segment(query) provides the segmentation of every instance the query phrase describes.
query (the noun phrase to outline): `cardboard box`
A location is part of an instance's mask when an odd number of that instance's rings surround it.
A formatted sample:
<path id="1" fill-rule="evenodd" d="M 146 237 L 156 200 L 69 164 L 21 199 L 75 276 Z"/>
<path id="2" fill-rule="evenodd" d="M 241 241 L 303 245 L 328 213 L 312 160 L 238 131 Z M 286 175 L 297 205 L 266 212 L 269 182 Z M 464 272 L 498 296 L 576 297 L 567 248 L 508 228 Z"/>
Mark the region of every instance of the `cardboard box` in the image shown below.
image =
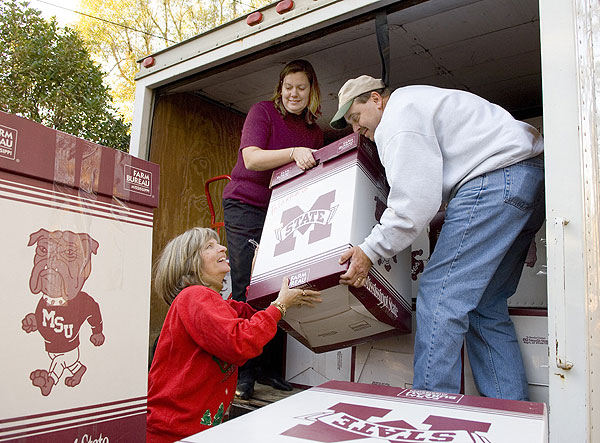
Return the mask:
<path id="1" fill-rule="evenodd" d="M 341 254 L 351 246 L 360 244 L 378 221 L 386 205 L 388 189 L 375 146 L 362 136 L 353 134 L 314 152 L 319 166 L 304 172 L 293 163 L 274 171 L 271 183 L 273 189 L 256 262 L 247 299 L 254 306 L 265 307 L 277 296 L 283 276 L 288 276 L 292 287 L 316 288 L 322 291 L 323 301 L 317 308 L 291 308 L 284 320 L 283 327 L 301 343 L 317 353 L 343 348 L 371 339 L 387 335 L 411 332 L 411 316 L 410 250 L 403 251 L 393 258 L 373 264 L 364 287 L 358 289 L 339 285 L 339 276 L 347 270 L 348 264 L 340 265 L 338 261 Z"/>
<path id="2" fill-rule="evenodd" d="M 0 414 L 0 440 L 27 442 L 54 441 L 114 441 L 145 442 L 150 278 L 152 247 L 153 209 L 158 201 L 158 166 L 123 153 L 56 131 L 22 118 L 0 112 L 0 210 L 2 214 L 0 276 L 3 286 L 0 319 L 3 329 L 0 351 L 3 356 Z"/>
<path id="3" fill-rule="evenodd" d="M 379 442 L 496 442 L 532 443 L 548 441 L 547 407 L 542 403 L 524 402 L 421 391 L 409 389 L 336 381 L 330 381 L 320 386 L 304 391 L 182 440 L 186 443 L 217 442 L 235 442 L 242 436 L 245 443 L 272 443 L 293 441 L 314 442 L 368 441 Z"/>
<path id="4" fill-rule="evenodd" d="M 407 388 L 412 387 L 413 378 L 414 344 L 414 327 L 413 333 L 409 334 L 385 338 L 361 344 L 356 346 L 353 370 L 355 377 L 353 381 L 369 384 Z M 415 325 L 415 312 L 412 311 L 413 325 Z"/>
<path id="5" fill-rule="evenodd" d="M 346 381 L 354 381 L 354 374 L 355 348 L 351 347 L 343 348 L 318 354 L 313 352 L 291 336 L 287 335 L 286 352 L 285 379 L 297 387 L 301 387 L 305 388 L 319 385 L 331 380 Z"/>
<path id="6" fill-rule="evenodd" d="M 412 387 L 413 365 L 414 332 L 410 334 L 396 335 L 381 339 L 370 341 L 353 346 L 323 353 L 315 353 L 290 336 L 287 337 L 285 376 L 286 380 L 298 387 L 309 387 L 316 386 L 330 380 L 347 381 L 388 386 L 405 387 Z"/>

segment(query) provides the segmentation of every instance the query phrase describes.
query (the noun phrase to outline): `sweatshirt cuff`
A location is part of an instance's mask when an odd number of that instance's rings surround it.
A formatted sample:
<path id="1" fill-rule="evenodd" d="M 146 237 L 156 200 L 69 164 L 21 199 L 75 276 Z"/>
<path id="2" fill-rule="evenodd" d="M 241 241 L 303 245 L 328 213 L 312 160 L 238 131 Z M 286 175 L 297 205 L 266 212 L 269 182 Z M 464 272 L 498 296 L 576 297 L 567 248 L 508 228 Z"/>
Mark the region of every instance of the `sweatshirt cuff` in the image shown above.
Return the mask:
<path id="1" fill-rule="evenodd" d="M 368 257 L 370 259 L 372 264 L 375 264 L 380 257 L 373 249 L 368 246 L 366 242 L 364 242 L 358 246 Z"/>

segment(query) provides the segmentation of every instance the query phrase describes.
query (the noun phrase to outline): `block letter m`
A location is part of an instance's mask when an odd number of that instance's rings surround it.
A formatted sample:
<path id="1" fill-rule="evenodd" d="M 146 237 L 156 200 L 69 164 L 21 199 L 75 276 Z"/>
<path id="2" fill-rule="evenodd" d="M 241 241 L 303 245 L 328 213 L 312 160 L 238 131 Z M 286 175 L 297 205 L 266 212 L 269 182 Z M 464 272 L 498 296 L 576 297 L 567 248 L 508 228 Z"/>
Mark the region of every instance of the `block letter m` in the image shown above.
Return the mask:
<path id="1" fill-rule="evenodd" d="M 294 234 L 297 230 L 302 236 L 312 226 L 313 228 L 309 235 L 308 244 L 327 238 L 331 235 L 331 221 L 337 209 L 337 205 L 332 207 L 335 199 L 335 189 L 317 198 L 317 199 L 309 211 L 305 212 L 299 207 L 295 206 L 286 210 L 282 214 L 281 221 L 282 227 L 275 230 L 275 234 L 279 242 L 275 247 L 274 257 L 290 251 L 294 250 L 296 238 Z"/>

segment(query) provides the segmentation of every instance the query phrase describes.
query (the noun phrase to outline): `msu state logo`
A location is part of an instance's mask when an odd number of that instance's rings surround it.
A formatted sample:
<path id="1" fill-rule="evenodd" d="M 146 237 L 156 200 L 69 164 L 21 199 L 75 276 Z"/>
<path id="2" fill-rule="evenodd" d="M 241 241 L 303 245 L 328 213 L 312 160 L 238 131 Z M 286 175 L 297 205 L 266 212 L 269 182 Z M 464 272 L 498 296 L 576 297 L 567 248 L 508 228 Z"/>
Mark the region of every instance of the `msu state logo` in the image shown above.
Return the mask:
<path id="1" fill-rule="evenodd" d="M 294 250 L 296 240 L 295 233 L 298 232 L 303 235 L 312 227 L 308 240 L 308 244 L 327 238 L 331 235 L 331 222 L 336 212 L 339 205 L 333 206 L 336 191 L 333 190 L 317 198 L 315 202 L 308 211 L 303 211 L 298 205 L 283 211 L 281 219 L 282 227 L 275 230 L 275 235 L 279 243 L 275 246 L 274 255 L 275 256 Z"/>
<path id="2" fill-rule="evenodd" d="M 427 416 L 417 427 L 402 419 L 391 420 L 384 418 L 393 410 L 346 403 L 337 403 L 323 412 L 319 412 L 296 418 L 311 423 L 297 425 L 280 434 L 310 441 L 332 443 L 368 439 L 379 442 L 402 443 L 438 443 L 442 442 L 465 443 L 491 443 L 486 435 L 492 423 L 431 415 Z"/>

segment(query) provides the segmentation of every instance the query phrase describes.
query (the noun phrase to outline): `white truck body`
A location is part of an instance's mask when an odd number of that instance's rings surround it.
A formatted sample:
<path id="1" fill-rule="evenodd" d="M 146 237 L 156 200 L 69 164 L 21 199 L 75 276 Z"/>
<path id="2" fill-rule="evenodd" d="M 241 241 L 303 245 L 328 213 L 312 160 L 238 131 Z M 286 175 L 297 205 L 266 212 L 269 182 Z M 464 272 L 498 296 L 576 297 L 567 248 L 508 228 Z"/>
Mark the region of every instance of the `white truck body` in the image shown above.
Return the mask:
<path id="1" fill-rule="evenodd" d="M 282 64 L 295 58 L 307 58 L 315 67 L 322 90 L 323 117 L 319 121 L 324 129 L 335 110 L 337 91 L 346 79 L 364 73 L 379 77 L 381 70 L 374 25 L 378 13 L 386 13 L 390 35 L 391 88 L 418 83 L 467 89 L 507 108 L 518 118 L 543 117 L 545 144 L 548 336 L 549 378 L 549 438 L 553 443 L 600 441 L 600 309 L 600 149 L 600 116 L 596 99 L 600 96 L 600 4 L 592 0 L 541 0 L 538 6 L 537 0 L 407 0 L 403 1 L 345 0 L 296 0 L 291 10 L 280 14 L 275 3 L 260 10 L 263 20 L 254 26 L 247 25 L 246 16 L 151 56 L 138 75 L 130 153 L 139 157 L 152 160 L 151 149 L 158 134 L 155 112 L 158 98 L 171 94 L 191 94 L 243 115 L 255 101 L 269 99 Z M 162 179 L 163 189 L 169 186 L 169 176 Z M 325 136 L 333 139 L 337 134 L 328 131 Z M 159 216 L 155 230 L 161 229 Z"/>

